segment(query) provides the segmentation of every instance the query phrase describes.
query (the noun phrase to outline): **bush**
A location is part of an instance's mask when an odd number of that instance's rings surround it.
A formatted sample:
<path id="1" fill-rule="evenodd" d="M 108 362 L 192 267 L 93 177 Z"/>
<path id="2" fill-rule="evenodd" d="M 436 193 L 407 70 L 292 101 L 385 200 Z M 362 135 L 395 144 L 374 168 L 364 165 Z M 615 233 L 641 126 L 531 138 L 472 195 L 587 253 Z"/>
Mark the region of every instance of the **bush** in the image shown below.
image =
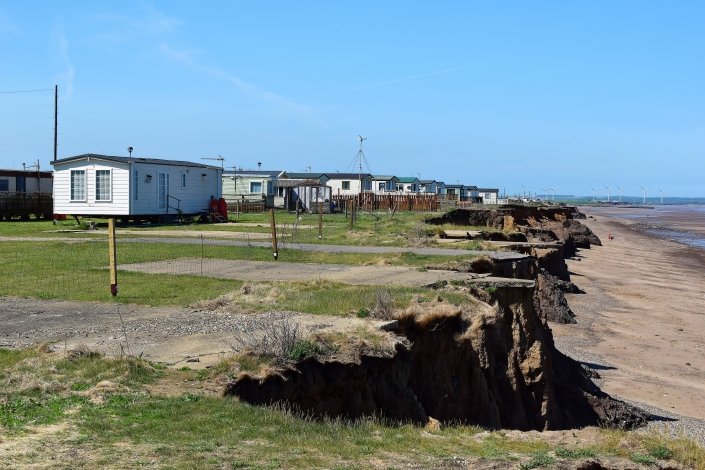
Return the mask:
<path id="1" fill-rule="evenodd" d="M 369 310 L 368 310 L 364 308 L 360 308 L 356 314 L 356 316 L 359 318 L 365 318 L 369 317 L 370 313 Z"/>
<path id="2" fill-rule="evenodd" d="M 374 318 L 387 320 L 393 319 L 394 303 L 393 299 L 389 291 L 379 290 L 376 293 L 375 305 L 372 309 L 371 314 Z"/>
<path id="3" fill-rule="evenodd" d="M 318 345 L 308 340 L 302 340 L 298 341 L 288 353 L 287 358 L 293 361 L 299 361 L 308 357 L 315 356 L 319 351 Z"/>

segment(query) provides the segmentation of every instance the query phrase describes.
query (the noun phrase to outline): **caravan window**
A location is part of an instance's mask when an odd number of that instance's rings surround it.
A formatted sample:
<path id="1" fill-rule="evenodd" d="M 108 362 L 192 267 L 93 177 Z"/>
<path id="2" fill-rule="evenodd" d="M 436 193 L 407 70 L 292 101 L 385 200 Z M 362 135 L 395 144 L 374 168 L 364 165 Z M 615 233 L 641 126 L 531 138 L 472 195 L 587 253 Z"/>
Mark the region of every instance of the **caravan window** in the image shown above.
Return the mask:
<path id="1" fill-rule="evenodd" d="M 6 192 L 9 191 L 9 180 L 7 179 L 0 179 L 0 191 Z"/>
<path id="2" fill-rule="evenodd" d="M 262 182 L 250 182 L 250 193 L 255 194 L 263 193 L 262 192 Z"/>
<path id="3" fill-rule="evenodd" d="M 342 181 L 342 189 L 345 190 L 350 190 L 350 181 Z"/>
<path id="4" fill-rule="evenodd" d="M 96 170 L 96 176 L 95 201 L 111 201 L 111 170 Z"/>
<path id="5" fill-rule="evenodd" d="M 70 175 L 70 201 L 86 201 L 86 191 L 85 170 L 71 170 Z"/>

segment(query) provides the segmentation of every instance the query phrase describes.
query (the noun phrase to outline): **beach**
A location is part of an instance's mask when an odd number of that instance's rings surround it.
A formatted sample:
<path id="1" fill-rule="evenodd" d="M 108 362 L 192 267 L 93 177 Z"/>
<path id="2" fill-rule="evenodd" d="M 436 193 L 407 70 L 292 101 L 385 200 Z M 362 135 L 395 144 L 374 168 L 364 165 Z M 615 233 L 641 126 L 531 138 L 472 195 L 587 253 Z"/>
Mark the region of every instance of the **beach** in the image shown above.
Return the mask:
<path id="1" fill-rule="evenodd" d="M 572 279 L 586 294 L 568 294 L 568 302 L 576 315 L 577 325 L 552 324 L 557 346 L 563 351 L 593 368 L 601 375 L 600 386 L 611 395 L 681 416 L 705 420 L 705 250 L 674 241 L 668 234 L 671 229 L 697 242 L 699 234 L 705 234 L 705 213 L 687 209 L 653 210 L 645 223 L 644 208 L 580 208 L 589 217 L 584 222 L 599 236 L 604 245 L 580 252 L 575 259 L 567 261 Z M 613 240 L 607 238 L 611 232 Z"/>

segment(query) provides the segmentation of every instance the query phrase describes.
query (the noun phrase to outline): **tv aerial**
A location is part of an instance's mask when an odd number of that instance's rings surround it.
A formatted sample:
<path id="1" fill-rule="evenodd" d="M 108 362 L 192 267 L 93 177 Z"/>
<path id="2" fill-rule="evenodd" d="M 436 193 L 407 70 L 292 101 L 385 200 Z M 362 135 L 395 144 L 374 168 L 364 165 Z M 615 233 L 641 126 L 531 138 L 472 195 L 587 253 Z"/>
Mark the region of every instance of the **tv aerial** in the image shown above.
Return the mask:
<path id="1" fill-rule="evenodd" d="M 221 156 L 223 155 L 218 155 L 218 157 L 201 157 L 201 160 L 211 160 L 220 161 L 221 166 L 221 170 L 224 170 L 224 157 Z"/>

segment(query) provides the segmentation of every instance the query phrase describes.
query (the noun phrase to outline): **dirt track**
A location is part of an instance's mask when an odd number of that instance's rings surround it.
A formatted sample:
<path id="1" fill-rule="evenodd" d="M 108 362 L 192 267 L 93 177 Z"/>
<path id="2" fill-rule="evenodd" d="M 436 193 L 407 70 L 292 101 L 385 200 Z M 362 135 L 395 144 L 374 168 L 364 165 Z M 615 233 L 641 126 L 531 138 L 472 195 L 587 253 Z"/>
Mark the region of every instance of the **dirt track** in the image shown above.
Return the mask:
<path id="1" fill-rule="evenodd" d="M 179 260 L 139 263 L 123 265 L 119 269 L 153 274 L 157 273 L 199 275 L 210 277 L 251 281 L 304 281 L 325 280 L 356 285 L 376 285 L 385 286 L 389 285 L 422 287 L 441 281 L 470 281 L 479 277 L 472 274 L 441 270 L 421 270 L 414 268 L 399 266 L 354 266 L 337 264 L 270 262 L 212 259 Z M 523 284 L 531 281 L 501 279 L 502 281 Z"/>

